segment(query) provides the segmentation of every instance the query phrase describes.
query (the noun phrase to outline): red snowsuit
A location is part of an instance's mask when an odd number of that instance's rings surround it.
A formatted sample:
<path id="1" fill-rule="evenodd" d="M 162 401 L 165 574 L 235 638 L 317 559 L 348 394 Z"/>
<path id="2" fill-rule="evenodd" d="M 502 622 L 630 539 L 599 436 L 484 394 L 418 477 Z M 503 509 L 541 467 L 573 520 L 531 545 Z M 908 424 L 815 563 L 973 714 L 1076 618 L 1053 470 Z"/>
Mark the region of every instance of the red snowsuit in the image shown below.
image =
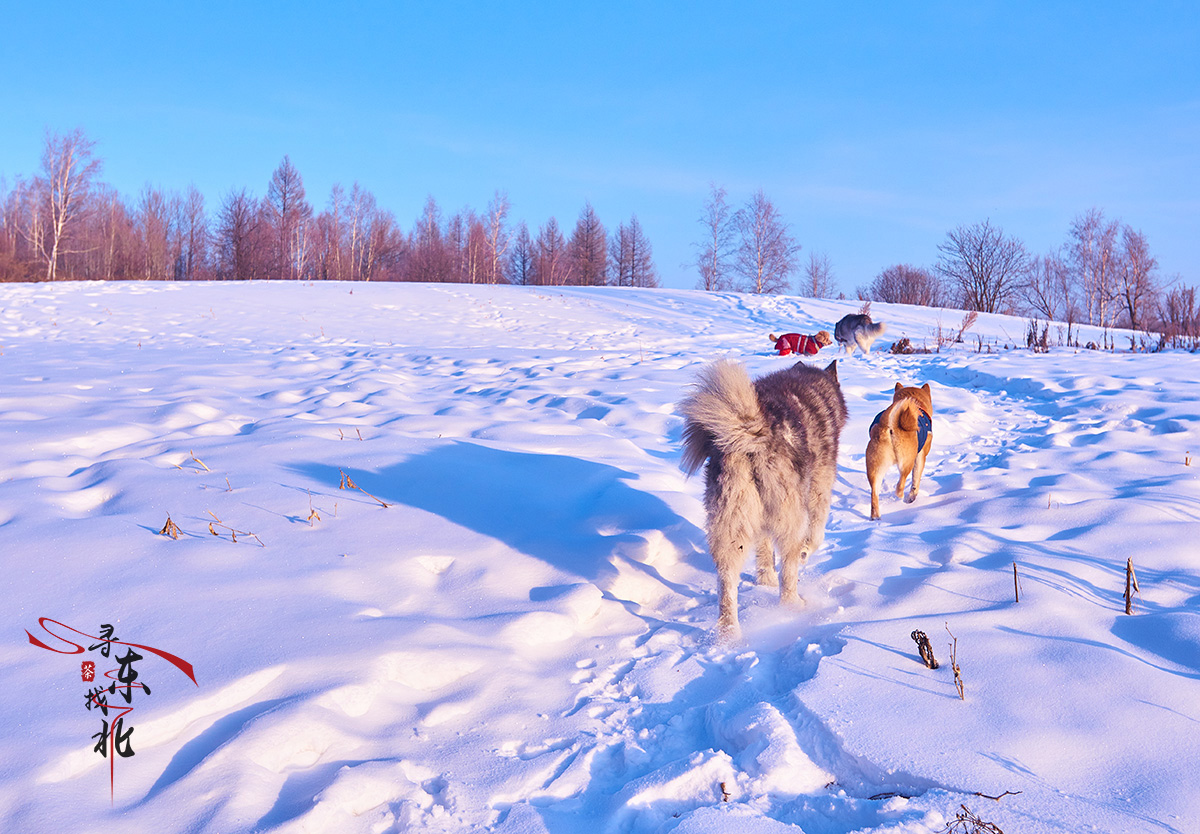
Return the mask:
<path id="1" fill-rule="evenodd" d="M 821 349 L 821 345 L 814 337 L 795 333 L 789 333 L 781 336 L 776 340 L 775 347 L 778 351 L 780 356 L 786 356 L 792 353 L 814 355 Z"/>

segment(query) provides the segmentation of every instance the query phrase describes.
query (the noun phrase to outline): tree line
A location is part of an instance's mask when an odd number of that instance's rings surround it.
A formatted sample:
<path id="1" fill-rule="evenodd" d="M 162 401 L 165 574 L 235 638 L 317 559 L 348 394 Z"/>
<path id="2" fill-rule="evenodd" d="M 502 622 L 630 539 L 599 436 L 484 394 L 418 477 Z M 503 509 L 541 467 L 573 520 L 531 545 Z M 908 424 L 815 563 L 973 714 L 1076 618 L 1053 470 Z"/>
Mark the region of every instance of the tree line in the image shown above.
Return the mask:
<path id="1" fill-rule="evenodd" d="M 858 298 L 930 306 L 946 306 L 981 312 L 1016 314 L 1067 323 L 1158 332 L 1166 343 L 1196 345 L 1200 335 L 1200 309 L 1196 302 L 1196 288 L 1185 286 L 1180 275 L 1164 279 L 1144 233 L 1120 220 L 1107 217 L 1102 209 L 1093 208 L 1077 215 L 1068 226 L 1065 242 L 1043 254 L 1030 253 L 1022 241 L 986 220 L 951 230 L 939 247 L 933 268 L 901 264 L 889 266 L 858 292 Z"/>
<path id="2" fill-rule="evenodd" d="M 1043 255 L 1030 254 L 1023 242 L 986 220 L 952 229 L 941 244 L 933 268 L 902 264 L 888 266 L 857 291 L 858 299 L 1030 316 L 1064 323 L 1158 332 L 1165 344 L 1200 346 L 1200 308 L 1195 287 L 1184 286 L 1179 275 L 1164 279 L 1144 233 L 1094 207 L 1073 219 L 1064 243 Z M 694 263 L 700 289 L 772 293 L 790 291 L 793 278 L 800 296 L 831 297 L 838 291 L 829 257 L 817 251 L 801 262 L 799 245 L 771 200 L 760 189 L 736 210 L 730 205 L 726 189 L 713 185 L 699 218 L 700 232 Z"/>
<path id="3" fill-rule="evenodd" d="M 409 232 L 364 187 L 334 185 L 324 208 L 318 212 L 308 200 L 302 177 L 287 155 L 271 175 L 263 198 L 242 187 L 229 190 L 212 212 L 196 187 L 181 193 L 148 186 L 130 201 L 100 180 L 102 161 L 95 155 L 95 143 L 78 129 L 64 134 L 46 132 L 38 175 L 17 179 L 11 188 L 0 182 L 0 281 L 109 280 L 235 280 L 250 279 L 416 281 L 544 285 L 609 285 L 651 287 L 659 285 L 651 244 L 636 216 L 609 232 L 588 202 L 568 238 L 553 217 L 531 234 L 525 222 L 511 223 L 508 195 L 498 190 L 482 214 L 468 208 L 446 218 L 432 196 Z"/>
<path id="4" fill-rule="evenodd" d="M 131 200 L 100 180 L 102 166 L 93 142 L 78 128 L 65 134 L 46 132 L 38 174 L 0 187 L 0 281 L 250 279 L 416 281 L 536 285 L 609 285 L 653 288 L 660 283 L 651 244 L 636 215 L 610 232 L 586 202 L 569 237 L 552 216 L 532 234 L 525 221 L 513 222 L 507 194 L 497 190 L 481 214 L 467 207 L 446 218 L 432 195 L 409 231 L 361 185 L 334 185 L 320 212 L 307 199 L 302 176 L 286 155 L 272 174 L 261 199 L 246 188 L 230 189 L 212 211 L 196 187 L 180 193 L 147 186 Z M 1032 316 L 1048 320 L 1157 331 L 1171 341 L 1200 345 L 1200 308 L 1195 287 L 1184 286 L 1179 275 L 1164 280 L 1143 232 L 1094 208 L 1073 219 L 1063 244 L 1046 254 L 1031 254 L 1022 242 L 987 220 L 948 231 L 932 267 L 894 263 L 856 291 L 860 299 Z M 713 185 L 702 209 L 693 262 L 700 290 L 763 293 L 797 292 L 808 297 L 831 297 L 839 291 L 829 256 L 814 250 L 802 262 L 800 244 L 772 200 L 760 189 L 735 208 L 724 188 Z"/>

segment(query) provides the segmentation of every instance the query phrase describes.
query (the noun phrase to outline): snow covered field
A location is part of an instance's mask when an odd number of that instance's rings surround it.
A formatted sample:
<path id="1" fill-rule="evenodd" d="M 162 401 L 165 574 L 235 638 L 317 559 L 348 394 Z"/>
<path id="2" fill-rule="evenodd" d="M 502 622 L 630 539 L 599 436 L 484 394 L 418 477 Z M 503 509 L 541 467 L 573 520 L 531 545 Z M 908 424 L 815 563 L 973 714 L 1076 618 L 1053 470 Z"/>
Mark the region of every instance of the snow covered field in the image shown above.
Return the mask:
<path id="1" fill-rule="evenodd" d="M 859 303 L 614 289 L 256 283 L 207 285 L 86 284 L 0 285 L 0 538 L 5 568 L 0 673 L 8 696 L 0 723 L 0 827 L 9 832 L 311 832 L 494 831 L 506 834 L 942 832 L 962 805 L 1006 832 L 1200 832 L 1200 357 L 1054 348 L 1047 355 L 1001 348 L 1024 341 L 1025 321 L 984 315 L 961 344 L 931 355 L 883 353 L 901 335 L 919 345 L 960 324 L 959 312 L 874 305 L 890 329 L 871 356 L 842 358 L 838 367 L 850 411 L 826 543 L 802 575 L 803 609 L 784 609 L 744 571 L 741 645 L 714 645 L 715 577 L 704 546 L 701 479 L 679 472 L 677 403 L 701 364 L 722 356 L 743 357 L 755 376 L 791 361 L 770 355 L 767 332 L 827 328 Z M 863 460 L 868 427 L 898 381 L 933 385 L 934 443 L 921 496 L 910 506 L 888 495 L 872 523 Z M 108 622 L 119 640 L 165 650 L 194 665 L 196 680 L 145 650 L 125 725 L 135 756 L 110 761 L 92 750 L 103 717 L 86 708 L 80 661 L 117 668 L 97 651 L 64 655 L 32 645 L 26 631 L 53 648 L 72 650 L 38 624 L 43 616 L 93 636 Z M 1132 617 L 1124 614 L 1125 563 L 1132 556 L 1140 586 Z M 926 631 L 942 668 L 925 669 L 909 634 Z M 955 635 L 966 700 L 955 691 L 947 629 Z M 1000 352 L 976 353 L 976 334 Z M 180 538 L 158 535 L 169 516 Z M 90 641 L 48 622 L 57 636 Z"/>

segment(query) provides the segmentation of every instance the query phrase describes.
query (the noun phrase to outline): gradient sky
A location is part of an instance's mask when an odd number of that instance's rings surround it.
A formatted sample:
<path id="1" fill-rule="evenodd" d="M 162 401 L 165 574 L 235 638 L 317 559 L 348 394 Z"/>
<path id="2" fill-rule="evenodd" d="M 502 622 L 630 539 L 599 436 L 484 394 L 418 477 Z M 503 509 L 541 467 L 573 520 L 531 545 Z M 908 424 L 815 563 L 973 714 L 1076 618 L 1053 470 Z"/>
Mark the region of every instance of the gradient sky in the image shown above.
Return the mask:
<path id="1" fill-rule="evenodd" d="M 738 205 L 760 187 L 775 201 L 804 250 L 826 252 L 847 295 L 892 263 L 932 264 L 948 229 L 987 218 L 1040 253 L 1061 244 L 1072 217 L 1094 205 L 1145 232 L 1165 274 L 1200 283 L 1200 8 L 1191 2 L 960 2 L 952 3 L 290 3 L 256 4 L 14 3 L 0 13 L 0 178 L 36 174 L 44 131 L 83 127 L 104 162 L 103 179 L 131 198 L 147 183 L 175 190 L 196 184 L 212 212 L 229 189 L 247 187 L 259 196 L 285 153 L 303 175 L 310 202 L 322 209 L 333 183 L 361 182 L 408 230 L 431 193 L 447 214 L 469 205 L 481 211 L 497 188 L 509 192 L 514 217 L 536 228 L 554 215 L 568 234 L 586 200 L 610 229 L 636 213 L 647 233 L 665 286 L 694 287 L 693 248 L 710 182 L 724 186 Z"/>

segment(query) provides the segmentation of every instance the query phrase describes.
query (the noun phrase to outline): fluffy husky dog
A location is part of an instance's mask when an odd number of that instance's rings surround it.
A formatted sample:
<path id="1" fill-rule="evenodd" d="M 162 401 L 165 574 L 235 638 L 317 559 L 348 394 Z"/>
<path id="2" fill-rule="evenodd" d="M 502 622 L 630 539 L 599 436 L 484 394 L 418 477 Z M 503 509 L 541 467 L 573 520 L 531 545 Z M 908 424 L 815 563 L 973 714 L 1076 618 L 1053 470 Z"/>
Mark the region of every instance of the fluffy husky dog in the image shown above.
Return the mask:
<path id="1" fill-rule="evenodd" d="M 780 587 L 781 602 L 798 602 L 797 583 L 799 567 L 822 542 L 836 473 L 839 436 L 848 414 L 838 379 L 836 361 L 823 370 L 799 363 L 751 382 L 743 365 L 723 359 L 705 368 L 699 375 L 696 391 L 678 406 L 685 419 L 682 466 L 690 476 L 707 461 L 705 498 L 708 545 L 718 573 L 719 597 L 718 633 L 725 640 L 739 635 L 737 596 L 739 575 L 749 547 L 756 547 L 757 584 Z M 773 544 L 780 551 L 782 584 L 776 571 Z"/>
<path id="2" fill-rule="evenodd" d="M 870 437 L 866 451 L 866 471 L 871 490 L 871 519 L 880 519 L 878 494 L 881 488 L 885 471 L 894 463 L 899 467 L 900 475 L 895 493 L 898 498 L 903 494 L 905 482 L 912 473 L 911 489 L 905 500 L 911 504 L 917 496 L 927 456 L 932 446 L 932 409 L 930 387 L 928 383 L 919 388 L 904 387 L 898 382 L 894 388 L 893 402 L 889 407 L 877 415 L 870 428 Z"/>
<path id="3" fill-rule="evenodd" d="M 869 353 L 871 345 L 875 339 L 885 332 L 886 324 L 882 322 L 874 323 L 868 314 L 849 314 L 841 319 L 836 325 L 834 335 L 837 342 L 844 347 L 847 354 L 852 353 L 855 345 L 861 348 L 864 353 Z"/>

